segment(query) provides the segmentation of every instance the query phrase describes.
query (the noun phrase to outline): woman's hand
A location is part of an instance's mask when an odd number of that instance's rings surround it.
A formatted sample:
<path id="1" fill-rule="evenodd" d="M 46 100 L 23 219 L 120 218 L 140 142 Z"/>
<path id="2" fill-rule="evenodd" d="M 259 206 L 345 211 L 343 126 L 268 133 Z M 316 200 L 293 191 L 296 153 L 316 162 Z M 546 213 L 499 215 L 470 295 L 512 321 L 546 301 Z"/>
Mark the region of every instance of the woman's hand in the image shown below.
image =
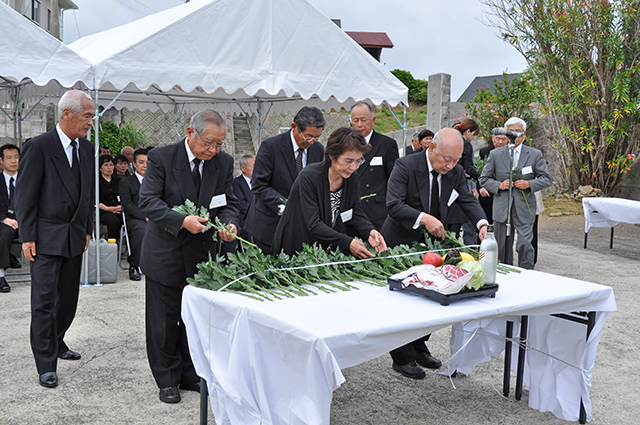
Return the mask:
<path id="1" fill-rule="evenodd" d="M 377 253 L 383 252 L 387 250 L 387 246 L 383 236 L 376 230 L 375 229 L 371 231 L 369 236 L 368 241 L 371 246 L 375 248 Z"/>
<path id="2" fill-rule="evenodd" d="M 375 256 L 368 250 L 363 242 L 355 238 L 351 242 L 349 247 L 350 251 L 357 259 L 371 258 Z"/>

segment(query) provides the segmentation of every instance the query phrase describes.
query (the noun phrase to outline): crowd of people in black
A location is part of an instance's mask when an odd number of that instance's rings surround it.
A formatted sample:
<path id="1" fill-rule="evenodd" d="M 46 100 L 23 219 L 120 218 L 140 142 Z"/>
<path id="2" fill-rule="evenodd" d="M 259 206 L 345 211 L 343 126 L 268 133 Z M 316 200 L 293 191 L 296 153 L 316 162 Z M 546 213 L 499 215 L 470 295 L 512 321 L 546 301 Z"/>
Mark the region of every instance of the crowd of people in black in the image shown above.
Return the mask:
<path id="1" fill-rule="evenodd" d="M 289 131 L 262 141 L 256 156 L 246 155 L 240 159 L 241 176 L 233 177 L 233 158 L 223 151 L 227 125 L 219 114 L 208 109 L 193 115 L 183 140 L 151 150 L 126 147 L 114 158 L 108 148 L 101 148 L 99 160 L 99 221 L 107 226 L 107 238 L 119 239 L 123 223 L 130 238 L 129 279 L 145 281 L 147 350 L 151 369 L 160 390 L 159 399 L 167 404 L 181 401 L 179 389 L 199 391 L 200 385 L 189 356 L 185 331 L 180 314 L 180 299 L 187 280 L 209 256 L 242 248 L 235 238 L 236 234 L 255 243 L 266 254 L 295 253 L 306 243 L 342 251 L 360 259 L 374 256 L 363 240 L 379 253 L 393 246 L 445 236 L 445 230 L 463 231 L 464 240 L 473 245 L 485 237 L 491 219 L 496 224 L 501 262 L 512 262 L 511 246 L 503 231 L 506 216 L 505 193 L 511 191 L 514 199 L 513 219 L 518 238 L 519 265 L 531 269 L 531 238 L 536 202 L 530 198 L 534 213 L 524 211 L 519 194 L 543 189 L 552 183 L 539 151 L 523 145 L 527 124 L 514 117 L 504 127 L 522 134 L 509 149 L 502 140 L 494 139 L 494 149 L 480 152 L 489 159 L 482 173 L 473 166 L 474 152 L 470 142 L 479 132 L 477 123 L 469 119 L 434 133 L 427 129 L 417 133 L 401 159 L 395 140 L 376 132 L 374 106 L 361 100 L 350 109 L 352 128 L 342 127 L 328 135 L 325 147 L 319 141 L 327 124 L 320 109 L 305 106 L 295 115 Z M 10 144 L 0 148 L 6 190 L 0 190 L 0 273 L 18 261 L 10 255 L 10 246 L 18 236 L 26 258 L 32 262 L 32 315 L 31 342 L 42 386 L 57 386 L 56 359 L 76 360 L 82 357 L 64 344 L 64 334 L 72 322 L 77 302 L 81 257 L 92 235 L 93 149 L 85 138 L 93 117 L 93 101 L 83 92 L 69 91 L 59 102 L 60 120 L 57 127 L 25 144 L 18 174 L 19 147 Z M 393 369 L 409 378 L 423 379 L 424 368 L 438 368 L 442 365 L 426 348 L 427 336 L 392 351 Z M 205 229 L 207 219 L 194 215 L 185 216 L 172 209 L 188 200 L 209 210 L 210 218 L 230 225 L 224 230 Z M 505 181 L 509 159 L 521 170 L 517 181 Z M 0 274 L 0 292 L 11 289 Z"/>

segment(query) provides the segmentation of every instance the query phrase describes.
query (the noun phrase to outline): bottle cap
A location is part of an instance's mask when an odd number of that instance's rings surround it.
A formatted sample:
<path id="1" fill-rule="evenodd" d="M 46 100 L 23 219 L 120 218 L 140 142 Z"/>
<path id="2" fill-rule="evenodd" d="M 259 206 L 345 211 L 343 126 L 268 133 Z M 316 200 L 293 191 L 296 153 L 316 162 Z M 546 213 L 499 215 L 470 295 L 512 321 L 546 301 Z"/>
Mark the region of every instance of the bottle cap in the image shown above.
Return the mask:
<path id="1" fill-rule="evenodd" d="M 117 240 L 112 238 L 110 239 L 108 239 L 107 242 L 110 243 L 116 243 Z"/>

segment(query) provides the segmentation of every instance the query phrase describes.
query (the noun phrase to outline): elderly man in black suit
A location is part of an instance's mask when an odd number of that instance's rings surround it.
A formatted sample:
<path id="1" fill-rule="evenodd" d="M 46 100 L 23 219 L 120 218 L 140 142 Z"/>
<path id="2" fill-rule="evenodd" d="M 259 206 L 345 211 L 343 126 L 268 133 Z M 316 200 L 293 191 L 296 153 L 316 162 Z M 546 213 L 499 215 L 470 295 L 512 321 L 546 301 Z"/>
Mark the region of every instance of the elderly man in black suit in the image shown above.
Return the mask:
<path id="1" fill-rule="evenodd" d="M 431 236 L 441 239 L 445 237 L 445 226 L 450 207 L 456 203 L 477 228 L 481 239 L 486 235 L 487 220 L 479 202 L 468 190 L 465 172 L 461 166 L 456 165 L 463 152 L 463 138 L 457 130 L 446 128 L 439 131 L 432 140 L 426 153 L 406 156 L 398 160 L 389 180 L 387 198 L 388 217 L 385 221 L 381 232 L 390 248 L 400 244 L 410 244 L 415 241 L 421 242 L 425 240 L 425 229 Z M 425 378 L 425 372 L 420 366 L 431 368 L 439 368 L 442 363 L 431 355 L 424 342 L 428 339 L 428 335 L 392 351 L 393 369 L 407 377 L 415 379 Z"/>
<path id="2" fill-rule="evenodd" d="M 247 234 L 244 230 L 247 212 L 254 198 L 251 188 L 251 181 L 255 162 L 255 158 L 251 155 L 242 155 L 240 162 L 241 175 L 235 178 L 233 182 L 233 190 L 239 202 L 239 211 L 240 235 Z"/>
<path id="3" fill-rule="evenodd" d="M 146 277 L 146 334 L 148 361 L 159 389 L 159 399 L 166 403 L 178 403 L 181 397 L 178 389 L 200 391 L 200 384 L 189 354 L 185 329 L 180 315 L 182 291 L 187 284 L 186 279 L 195 275 L 199 263 L 208 260 L 210 252 L 215 254 L 217 246 L 213 239 L 214 229 L 202 233 L 207 219 L 194 215 L 185 216 L 173 210 L 174 206 L 182 205 L 188 198 L 199 208 L 204 205 L 209 211 L 211 221 L 218 217 L 225 224 L 230 223 L 231 233 L 221 230 L 218 235 L 223 241 L 232 241 L 237 231 L 237 200 L 232 190 L 233 172 L 233 157 L 221 151 L 226 134 L 226 125 L 219 114 L 211 110 L 204 110 L 192 116 L 185 139 L 173 144 L 156 148 L 149 152 L 146 172 L 139 192 L 141 212 L 148 220 L 141 250 L 141 267 Z"/>
<path id="4" fill-rule="evenodd" d="M 299 173 L 306 165 L 322 161 L 324 150 L 322 145 L 317 142 L 321 135 L 326 124 L 324 117 L 319 109 L 314 107 L 303 107 L 296 115 L 289 131 L 265 140 L 260 146 L 255 161 L 252 180 L 252 191 L 254 195 L 254 199 L 248 211 L 245 226 L 247 232 L 264 253 L 271 252 L 272 241 L 279 221 L 282 207 L 288 198 L 292 186 Z"/>
<path id="5" fill-rule="evenodd" d="M 0 162 L 4 169 L 2 173 L 4 185 L 0 192 L 0 292 L 10 293 L 10 287 L 7 282 L 5 276 L 5 268 L 21 268 L 20 262 L 16 257 L 11 254 L 11 247 L 14 241 L 18 236 L 18 224 L 15 213 L 15 184 L 17 177 L 20 151 L 17 146 L 11 144 L 7 144 L 0 147 Z"/>
<path id="6" fill-rule="evenodd" d="M 57 359 L 78 360 L 82 356 L 65 345 L 64 337 L 74 318 L 79 294 L 82 254 L 87 249 L 93 229 L 93 215 L 94 165 L 92 144 L 83 138 L 91 127 L 94 114 L 94 104 L 88 94 L 74 90 L 64 93 L 58 104 L 60 119 L 55 128 L 31 140 L 25 144 L 20 162 L 20 169 L 16 186 L 15 201 L 20 237 L 24 254 L 31 262 L 31 344 L 39 376 L 39 384 L 45 387 L 54 387 L 58 385 L 57 368 Z"/>
<path id="7" fill-rule="evenodd" d="M 138 149 L 133 154 L 133 160 L 134 174 L 128 176 L 122 179 L 119 184 L 119 192 L 122 209 L 126 222 L 127 231 L 130 237 L 130 253 L 128 258 L 129 266 L 129 276 L 130 280 L 137 281 L 141 281 L 140 260 L 140 252 L 143 238 L 148 220 L 139 207 L 139 192 L 146 170 L 148 153 L 146 149 Z"/>
<path id="8" fill-rule="evenodd" d="M 387 215 L 386 201 L 387 189 L 387 183 L 395 162 L 399 156 L 397 143 L 392 139 L 374 131 L 375 113 L 373 106 L 365 101 L 358 101 L 351 109 L 351 120 L 353 127 L 357 129 L 371 146 L 371 150 L 364 154 L 365 162 L 358 169 L 363 210 L 377 230 L 380 230 Z"/>

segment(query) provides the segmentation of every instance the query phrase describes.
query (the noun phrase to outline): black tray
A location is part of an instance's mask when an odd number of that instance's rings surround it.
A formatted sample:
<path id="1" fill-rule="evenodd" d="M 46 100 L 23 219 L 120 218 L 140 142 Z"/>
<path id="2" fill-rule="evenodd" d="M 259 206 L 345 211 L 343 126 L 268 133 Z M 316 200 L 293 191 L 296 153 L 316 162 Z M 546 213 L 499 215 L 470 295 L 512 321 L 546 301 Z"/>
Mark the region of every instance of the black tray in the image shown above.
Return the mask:
<path id="1" fill-rule="evenodd" d="M 412 285 L 403 288 L 401 280 L 389 278 L 387 279 L 390 290 L 398 290 L 418 295 L 421 295 L 434 300 L 444 306 L 449 305 L 451 301 L 482 296 L 488 296 L 494 298 L 499 286 L 498 284 L 486 284 L 481 288 L 476 291 L 463 289 L 462 291 L 455 294 L 446 295 L 433 290 L 418 288 Z"/>

